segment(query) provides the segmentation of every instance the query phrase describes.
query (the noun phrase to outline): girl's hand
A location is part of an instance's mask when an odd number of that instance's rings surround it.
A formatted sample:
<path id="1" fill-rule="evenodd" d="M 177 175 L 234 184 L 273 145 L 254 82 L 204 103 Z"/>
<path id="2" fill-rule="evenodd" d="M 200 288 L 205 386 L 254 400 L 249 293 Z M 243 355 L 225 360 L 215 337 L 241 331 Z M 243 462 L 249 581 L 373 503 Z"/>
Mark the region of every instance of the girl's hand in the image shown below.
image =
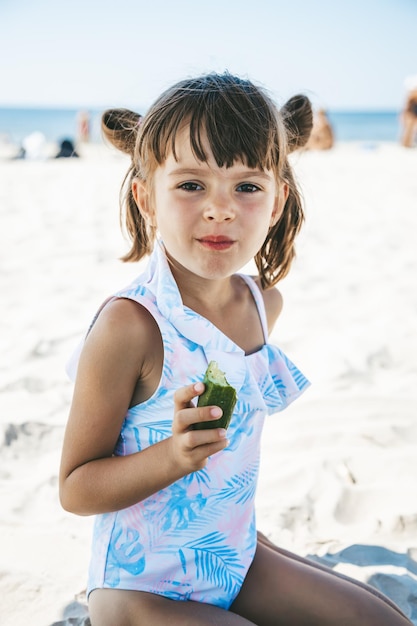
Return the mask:
<path id="1" fill-rule="evenodd" d="M 175 410 L 172 428 L 171 448 L 175 463 L 184 469 L 184 475 L 201 469 L 206 465 L 208 457 L 227 447 L 228 443 L 226 429 L 212 428 L 201 430 L 195 430 L 191 427 L 194 423 L 218 419 L 222 414 L 220 407 L 215 406 L 197 407 L 193 405 L 192 398 L 202 394 L 205 388 L 203 383 L 199 382 L 193 385 L 189 385 L 176 391 L 174 398 Z"/>

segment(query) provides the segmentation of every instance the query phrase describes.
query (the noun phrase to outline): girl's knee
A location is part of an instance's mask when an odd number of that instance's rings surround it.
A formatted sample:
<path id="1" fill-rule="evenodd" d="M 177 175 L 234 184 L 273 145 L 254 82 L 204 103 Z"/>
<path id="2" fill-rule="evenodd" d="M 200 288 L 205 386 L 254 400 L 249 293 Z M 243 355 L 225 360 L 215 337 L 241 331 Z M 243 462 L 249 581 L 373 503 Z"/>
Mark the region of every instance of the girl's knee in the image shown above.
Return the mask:
<path id="1" fill-rule="evenodd" d="M 119 626 L 134 626 L 134 622 L 131 621 L 129 614 L 129 602 L 126 602 L 125 592 L 111 589 L 95 589 L 89 596 L 89 611 L 91 626 L 113 626 L 116 624 Z"/>
<path id="2" fill-rule="evenodd" d="M 393 604 L 374 593 L 366 585 L 356 584 L 353 580 L 335 575 L 332 571 L 314 567 L 309 562 L 292 558 L 288 555 L 284 555 L 265 546 L 259 546 L 253 564 L 250 569 L 241 591 L 231 609 L 259 624 L 277 625 L 291 623 L 326 626 L 337 624 L 343 626 L 411 626 L 408 620 Z"/>

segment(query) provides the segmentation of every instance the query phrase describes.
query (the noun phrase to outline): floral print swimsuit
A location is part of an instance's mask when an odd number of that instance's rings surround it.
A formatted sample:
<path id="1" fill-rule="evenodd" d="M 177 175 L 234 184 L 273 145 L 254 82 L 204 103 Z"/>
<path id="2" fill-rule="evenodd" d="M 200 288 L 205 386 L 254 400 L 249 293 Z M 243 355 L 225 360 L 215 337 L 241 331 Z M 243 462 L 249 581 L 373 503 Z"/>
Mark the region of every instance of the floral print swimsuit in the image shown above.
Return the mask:
<path id="1" fill-rule="evenodd" d="M 114 295 L 135 300 L 150 311 L 159 326 L 164 346 L 163 370 L 159 386 L 150 399 L 128 410 L 113 454 L 126 455 L 138 452 L 171 435 L 174 402 L 173 395 L 178 388 L 201 380 L 209 361 L 216 360 L 230 383 L 236 388 L 238 399 L 228 431 L 228 448 L 209 458 L 205 468 L 190 474 L 133 506 L 119 511 L 98 515 L 95 520 L 88 585 L 88 593 L 97 588 L 111 588 L 151 592 L 176 600 L 190 600 L 213 604 L 228 609 L 238 594 L 255 553 L 256 535 L 254 502 L 259 466 L 260 439 L 265 416 L 282 410 L 308 386 L 308 381 L 277 347 L 265 343 L 259 351 L 248 355 L 205 318 L 184 306 L 160 241 L 151 256 L 146 271 L 127 288 Z M 261 292 L 250 277 L 242 275 L 257 305 L 266 338 L 267 332 L 265 311 Z"/>

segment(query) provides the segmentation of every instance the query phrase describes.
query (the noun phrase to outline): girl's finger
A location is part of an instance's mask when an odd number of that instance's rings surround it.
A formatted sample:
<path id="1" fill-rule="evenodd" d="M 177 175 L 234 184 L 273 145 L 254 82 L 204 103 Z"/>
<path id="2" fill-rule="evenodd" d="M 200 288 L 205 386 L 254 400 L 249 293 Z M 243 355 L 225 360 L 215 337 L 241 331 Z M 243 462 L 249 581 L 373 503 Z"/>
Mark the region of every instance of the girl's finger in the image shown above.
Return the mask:
<path id="1" fill-rule="evenodd" d="M 202 394 L 205 388 L 204 384 L 201 382 L 197 382 L 192 385 L 188 385 L 177 390 L 174 395 L 174 401 L 176 406 L 176 410 L 179 410 L 183 408 L 187 408 L 191 406 L 190 404 L 193 398 Z"/>

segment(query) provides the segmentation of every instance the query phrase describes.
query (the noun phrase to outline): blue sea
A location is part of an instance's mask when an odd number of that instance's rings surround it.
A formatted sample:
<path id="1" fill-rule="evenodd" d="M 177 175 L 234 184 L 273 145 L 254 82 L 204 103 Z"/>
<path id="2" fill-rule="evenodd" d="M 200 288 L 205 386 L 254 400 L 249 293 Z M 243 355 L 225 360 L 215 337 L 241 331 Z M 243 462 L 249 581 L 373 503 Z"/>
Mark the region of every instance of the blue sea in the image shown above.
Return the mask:
<path id="1" fill-rule="evenodd" d="M 18 108 L 6 108 L 0 107 L 0 139 L 20 144 L 24 138 L 32 132 L 39 131 L 44 134 L 48 142 L 54 142 L 59 143 L 64 139 L 69 139 L 75 141 L 77 137 L 78 117 L 80 111 L 76 109 Z M 101 141 L 100 127 L 100 118 L 104 110 L 89 110 L 90 126 L 90 134 L 92 142 L 97 142 Z"/>
<path id="2" fill-rule="evenodd" d="M 39 131 L 43 133 L 48 141 L 58 143 L 64 139 L 76 140 L 77 134 L 77 118 L 79 111 L 75 109 L 13 108 L 0 108 L 0 139 L 5 139 L 19 145 L 24 137 L 34 131 Z M 328 110 L 327 113 L 335 134 L 336 141 L 385 142 L 398 142 L 400 134 L 400 124 L 399 111 L 336 111 Z M 91 125 L 91 141 L 96 142 L 101 142 L 100 119 L 103 110 L 89 110 Z"/>

